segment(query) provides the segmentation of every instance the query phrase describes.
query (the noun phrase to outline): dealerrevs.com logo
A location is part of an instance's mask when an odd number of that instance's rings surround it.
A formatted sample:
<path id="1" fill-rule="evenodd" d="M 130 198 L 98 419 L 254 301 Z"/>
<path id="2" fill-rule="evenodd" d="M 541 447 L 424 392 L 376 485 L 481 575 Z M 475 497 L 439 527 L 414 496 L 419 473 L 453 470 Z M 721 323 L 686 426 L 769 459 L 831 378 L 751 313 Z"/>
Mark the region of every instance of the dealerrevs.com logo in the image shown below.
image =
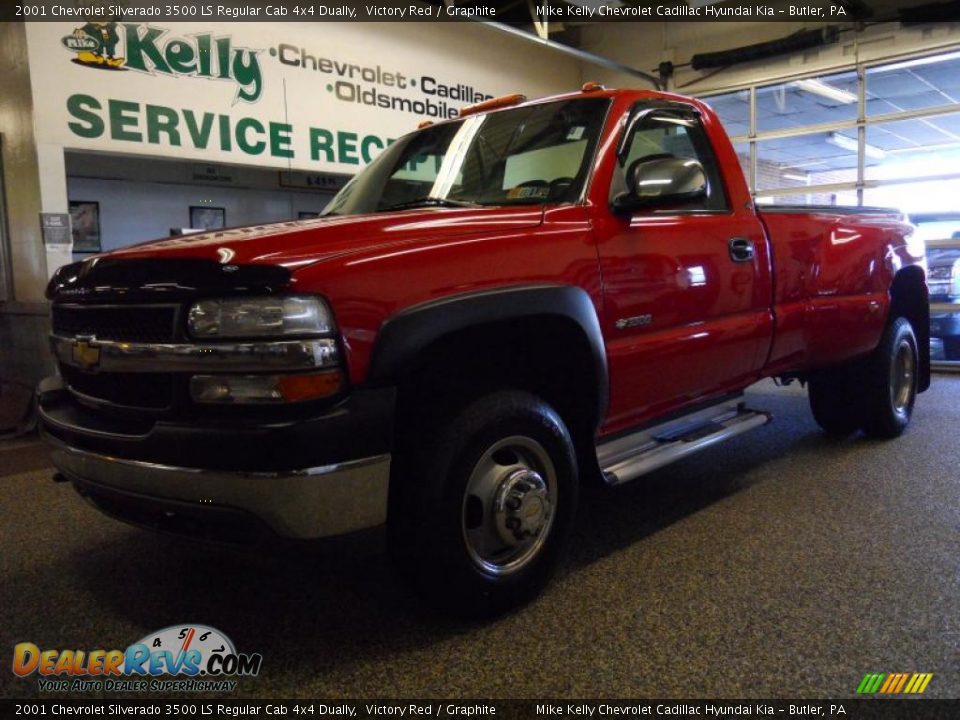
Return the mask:
<path id="1" fill-rule="evenodd" d="M 238 681 L 231 678 L 258 675 L 262 664 L 262 655 L 239 653 L 226 635 L 212 627 L 195 624 L 186 624 L 169 627 L 147 636 L 123 650 L 105 650 L 41 649 L 35 644 L 28 642 L 19 643 L 14 648 L 13 671 L 18 677 L 26 678 L 36 674 L 39 691 L 83 692 L 96 691 L 136 692 L 179 691 L 234 691 Z"/>

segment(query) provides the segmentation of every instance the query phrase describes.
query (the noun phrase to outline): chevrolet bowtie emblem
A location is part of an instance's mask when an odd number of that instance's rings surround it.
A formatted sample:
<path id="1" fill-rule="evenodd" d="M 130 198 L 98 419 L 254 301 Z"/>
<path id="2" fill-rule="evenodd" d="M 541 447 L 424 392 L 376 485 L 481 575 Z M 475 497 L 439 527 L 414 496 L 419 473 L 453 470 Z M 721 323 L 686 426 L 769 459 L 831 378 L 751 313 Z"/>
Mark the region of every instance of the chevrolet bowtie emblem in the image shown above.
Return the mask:
<path id="1" fill-rule="evenodd" d="M 73 343 L 71 355 L 74 364 L 83 369 L 89 370 L 97 368 L 99 366 L 101 354 L 100 347 L 92 343 L 85 340 L 78 340 Z"/>

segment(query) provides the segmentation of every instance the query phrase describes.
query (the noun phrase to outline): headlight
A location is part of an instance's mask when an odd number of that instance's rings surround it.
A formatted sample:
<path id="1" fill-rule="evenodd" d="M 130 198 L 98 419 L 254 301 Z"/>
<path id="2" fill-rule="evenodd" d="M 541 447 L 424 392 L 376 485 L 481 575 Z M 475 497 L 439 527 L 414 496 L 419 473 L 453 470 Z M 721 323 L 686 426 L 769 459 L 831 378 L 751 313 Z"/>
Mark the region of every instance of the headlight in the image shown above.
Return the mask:
<path id="1" fill-rule="evenodd" d="M 198 338 L 298 337 L 330 334 L 333 330 L 333 317 L 326 303 L 314 296 L 279 296 L 269 297 L 202 300 L 191 306 L 188 317 L 188 325 L 191 336 Z"/>

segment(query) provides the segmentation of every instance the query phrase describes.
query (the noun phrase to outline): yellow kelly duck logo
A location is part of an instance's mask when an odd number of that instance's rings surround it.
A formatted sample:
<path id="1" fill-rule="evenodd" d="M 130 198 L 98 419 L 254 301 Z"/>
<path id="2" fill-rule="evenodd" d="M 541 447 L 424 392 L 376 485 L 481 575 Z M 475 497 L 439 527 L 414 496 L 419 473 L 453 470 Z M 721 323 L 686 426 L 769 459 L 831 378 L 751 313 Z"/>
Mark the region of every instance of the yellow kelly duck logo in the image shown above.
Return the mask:
<path id="1" fill-rule="evenodd" d="M 62 39 L 64 47 L 77 53 L 77 57 L 72 61 L 78 64 L 101 69 L 122 70 L 126 59 L 116 56 L 116 48 L 120 38 L 116 22 L 89 22 L 74 30 L 73 34 Z"/>

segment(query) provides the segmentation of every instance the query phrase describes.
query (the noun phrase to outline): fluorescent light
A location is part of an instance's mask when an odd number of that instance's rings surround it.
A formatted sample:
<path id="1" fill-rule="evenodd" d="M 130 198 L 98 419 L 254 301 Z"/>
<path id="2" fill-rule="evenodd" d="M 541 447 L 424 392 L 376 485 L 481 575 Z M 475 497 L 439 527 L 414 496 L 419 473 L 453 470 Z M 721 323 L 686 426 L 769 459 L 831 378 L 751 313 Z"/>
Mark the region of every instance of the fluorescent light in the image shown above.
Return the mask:
<path id="1" fill-rule="evenodd" d="M 864 151 L 866 157 L 881 160 L 886 159 L 887 152 L 875 146 L 869 144 L 865 144 Z"/>
<path id="2" fill-rule="evenodd" d="M 868 69 L 868 74 L 873 74 L 905 69 L 960 59 L 960 52 L 953 52 L 945 54 L 936 55 L 913 59 L 887 65 L 876 66 Z"/>
<path id="3" fill-rule="evenodd" d="M 889 155 L 910 154 L 924 152 L 934 152 L 953 149 L 960 147 L 960 141 L 951 141 L 947 142 L 913 147 L 901 148 L 887 151 Z"/>
<path id="4" fill-rule="evenodd" d="M 832 132 L 827 136 L 827 142 L 837 147 L 854 152 L 858 152 L 858 141 L 840 133 Z"/>
<path id="5" fill-rule="evenodd" d="M 795 86 L 810 93 L 845 104 L 851 104 L 857 102 L 857 95 L 849 91 L 835 87 L 817 79 L 805 79 L 794 82 Z"/>
<path id="6" fill-rule="evenodd" d="M 799 181 L 805 182 L 809 180 L 809 176 L 805 175 L 801 175 L 788 173 L 782 173 L 782 178 Z"/>
<path id="7" fill-rule="evenodd" d="M 855 153 L 858 152 L 858 141 L 840 133 L 832 132 L 827 136 L 827 142 L 835 146 Z M 881 149 L 866 143 L 864 149 L 866 157 L 881 160 L 886 157 L 886 152 Z"/>

